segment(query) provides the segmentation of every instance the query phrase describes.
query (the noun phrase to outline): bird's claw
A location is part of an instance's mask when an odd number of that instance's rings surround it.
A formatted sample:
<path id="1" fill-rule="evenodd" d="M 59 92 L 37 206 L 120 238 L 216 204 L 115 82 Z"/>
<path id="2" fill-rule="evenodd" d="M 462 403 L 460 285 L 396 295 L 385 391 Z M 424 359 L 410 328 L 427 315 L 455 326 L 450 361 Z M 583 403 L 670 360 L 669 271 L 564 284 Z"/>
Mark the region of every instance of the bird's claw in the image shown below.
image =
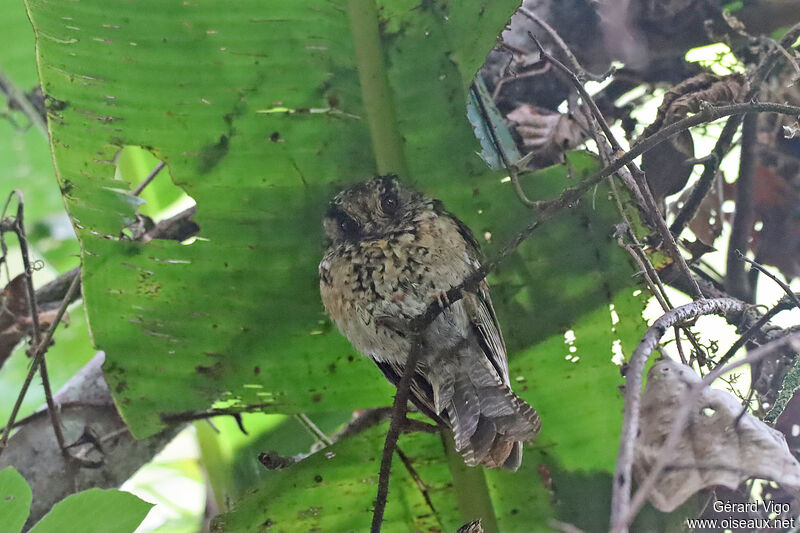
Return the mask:
<path id="1" fill-rule="evenodd" d="M 447 309 L 451 304 L 446 290 L 441 290 L 435 295 L 435 300 L 438 304 L 442 310 Z"/>

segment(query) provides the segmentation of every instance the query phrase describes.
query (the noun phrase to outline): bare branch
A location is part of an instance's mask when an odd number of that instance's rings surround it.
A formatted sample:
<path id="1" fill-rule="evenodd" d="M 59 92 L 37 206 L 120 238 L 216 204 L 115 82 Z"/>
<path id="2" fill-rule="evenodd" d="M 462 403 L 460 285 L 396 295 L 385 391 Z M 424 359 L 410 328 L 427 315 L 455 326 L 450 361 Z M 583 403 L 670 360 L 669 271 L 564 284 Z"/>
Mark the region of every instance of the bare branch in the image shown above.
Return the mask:
<path id="1" fill-rule="evenodd" d="M 786 296 L 794 305 L 800 309 L 800 300 L 797 295 L 792 290 L 789 285 L 782 281 L 775 275 L 765 268 L 759 263 L 746 257 L 741 253 L 737 254 L 737 259 L 748 263 L 752 265 L 752 267 L 765 275 L 771 279 L 783 289 L 786 294 Z"/>
<path id="2" fill-rule="evenodd" d="M 139 196 L 143 191 L 155 178 L 166 165 L 166 162 L 160 161 L 143 181 L 137 185 L 137 187 L 131 192 L 135 196 Z"/>
<path id="3" fill-rule="evenodd" d="M 409 397 L 411 379 L 416 371 L 416 367 L 422 353 L 422 341 L 420 333 L 416 333 L 412 340 L 411 349 L 407 357 L 405 370 L 401 379 L 397 386 L 397 391 L 392 408 L 392 417 L 386 437 L 382 455 L 377 494 L 371 527 L 371 533 L 380 533 L 384 513 L 387 501 L 392 460 L 403 423 L 406 417 L 406 410 Z"/>
<path id="4" fill-rule="evenodd" d="M 33 346 L 33 360 L 30 368 L 5 427 L 0 443 L 0 455 L 7 445 L 11 429 L 14 427 L 14 423 L 20 407 L 24 399 L 33 377 L 44 359 L 44 356 L 49 347 L 55 330 L 60 322 L 63 315 L 72 297 L 78 286 L 78 282 L 80 278 L 75 276 L 67 292 L 55 318 L 47 332 L 44 339 Z M 61 449 L 65 451 L 65 444 L 60 423 L 57 419 L 53 420 L 54 428 L 57 428 L 56 436 Z M 54 402 L 51 397 L 47 404 L 52 417 L 56 410 Z"/>
<path id="5" fill-rule="evenodd" d="M 23 91 L 18 88 L 4 72 L 0 69 L 0 92 L 6 95 L 10 106 L 15 106 L 21 110 L 32 124 L 47 138 L 49 138 L 46 121 L 46 116 L 42 116 Z"/>

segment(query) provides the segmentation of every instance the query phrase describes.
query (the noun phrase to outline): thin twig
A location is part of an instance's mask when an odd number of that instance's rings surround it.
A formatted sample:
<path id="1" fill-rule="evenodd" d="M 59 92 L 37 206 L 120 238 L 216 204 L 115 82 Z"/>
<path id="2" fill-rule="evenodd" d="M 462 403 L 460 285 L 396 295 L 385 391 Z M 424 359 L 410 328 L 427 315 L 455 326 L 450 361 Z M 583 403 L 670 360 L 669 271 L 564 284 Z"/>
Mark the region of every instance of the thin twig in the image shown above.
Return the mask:
<path id="1" fill-rule="evenodd" d="M 499 79 L 492 93 L 492 98 L 495 102 L 499 97 L 503 88 L 507 83 L 527 78 L 541 75 L 549 71 L 552 66 L 548 64 L 546 64 L 540 68 L 530 70 L 510 76 L 506 76 Z"/>
<path id="2" fill-rule="evenodd" d="M 776 315 L 780 312 L 787 309 L 786 300 L 781 300 L 775 306 L 762 316 L 738 338 L 725 354 L 718 361 L 717 366 L 726 364 L 735 354 L 738 350 L 759 333 L 764 325 Z"/>
<path id="3" fill-rule="evenodd" d="M 308 416 L 303 413 L 298 413 L 293 416 L 315 439 L 326 446 L 331 446 L 333 442 Z"/>
<path id="4" fill-rule="evenodd" d="M 403 423 L 406 417 L 406 410 L 409 397 L 411 380 L 422 352 L 422 341 L 420 333 L 416 333 L 412 338 L 411 347 L 407 357 L 405 370 L 397 386 L 397 390 L 392 407 L 392 416 L 386 437 L 381 460 L 377 493 L 371 527 L 371 533 L 380 533 L 387 501 L 392 460 Z"/>
<path id="5" fill-rule="evenodd" d="M 609 126 L 593 99 L 586 90 L 582 82 L 572 70 L 546 51 L 537 38 L 530 32 L 528 32 L 529 37 L 533 40 L 537 47 L 542 58 L 553 65 L 560 71 L 567 76 L 578 91 L 583 101 L 589 108 L 601 127 L 604 134 L 611 145 L 616 155 L 622 152 L 622 148 L 611 131 Z"/>
<path id="6" fill-rule="evenodd" d="M 337 441 L 362 432 L 370 428 L 378 425 L 389 419 L 391 415 L 391 407 L 383 407 L 379 408 L 374 408 L 365 410 L 356 416 L 342 428 L 333 435 L 333 440 Z"/>
<path id="7" fill-rule="evenodd" d="M 0 91 L 6 95 L 8 102 L 16 105 L 28 119 L 30 123 L 35 125 L 40 132 L 47 138 L 49 137 L 47 129 L 46 119 L 37 110 L 23 91 L 18 88 L 4 72 L 0 69 Z"/>
<path id="8" fill-rule="evenodd" d="M 47 369 L 46 358 L 42 357 L 39 366 L 39 370 L 41 378 L 46 402 L 51 423 L 56 439 L 58 445 L 65 457 L 69 457 L 69 454 L 63 432 L 60 414 L 60 408 L 55 403 Z"/>
<path id="9" fill-rule="evenodd" d="M 790 286 L 781 280 L 759 263 L 746 257 L 741 253 L 737 253 L 737 259 L 749 263 L 754 268 L 771 279 L 783 289 L 787 296 L 794 304 L 794 305 L 800 309 L 800 300 L 790 287 Z"/>
<path id="10" fill-rule="evenodd" d="M 652 223 L 656 228 L 662 240 L 666 243 L 668 253 L 679 266 L 691 286 L 693 299 L 702 299 L 703 295 L 677 245 L 657 207 L 649 187 L 646 182 L 644 173 L 631 161 L 625 163 L 644 200 L 644 206 L 649 214 Z M 593 99 L 588 93 L 576 74 L 547 52 L 532 33 L 528 32 L 529 37 L 534 41 L 539 49 L 540 55 L 568 77 L 576 88 L 601 128 L 606 139 L 611 146 L 615 158 L 623 152 L 621 146 L 611 131 L 609 126 Z"/>
<path id="11" fill-rule="evenodd" d="M 46 333 L 43 340 L 34 346 L 32 355 L 33 359 L 31 366 L 24 382 L 5 428 L 0 443 L 0 455 L 7 444 L 11 429 L 14 425 L 16 417 L 32 380 L 43 358 L 49 347 L 55 331 L 72 297 L 79 284 L 80 277 L 76 276 L 73 280 L 62 302 L 50 327 Z M 48 409 L 52 410 L 49 405 Z"/>
<path id="12" fill-rule="evenodd" d="M 14 225 L 14 230 L 17 235 L 25 274 L 28 304 L 28 309 L 31 316 L 32 326 L 33 347 L 38 347 L 41 335 L 38 309 L 33 281 L 33 268 L 30 259 L 24 224 L 24 203 L 21 191 L 16 190 L 11 193 L 17 197 L 17 213 Z"/>
<path id="13" fill-rule="evenodd" d="M 795 81 L 800 80 L 800 66 L 798 63 L 796 58 L 792 56 L 784 46 L 779 42 L 773 40 L 771 44 L 783 55 L 787 62 L 793 69 L 795 73 L 794 79 L 790 80 L 790 86 Z"/>
<path id="14" fill-rule="evenodd" d="M 625 520 L 629 516 L 630 505 L 630 492 L 632 484 L 632 469 L 634 445 L 639 426 L 641 391 L 644 370 L 647 360 L 667 330 L 673 326 L 702 315 L 715 314 L 725 314 L 741 311 L 744 304 L 737 300 L 722 298 L 696 301 L 671 310 L 655 321 L 645 334 L 631 357 L 626 375 L 625 394 L 626 398 L 617 463 L 613 480 L 612 492 L 611 531 L 615 533 L 627 531 Z"/>
<path id="15" fill-rule="evenodd" d="M 676 326 L 673 326 L 674 336 L 675 336 L 676 348 L 682 363 L 685 364 L 689 364 L 683 350 L 682 343 L 680 337 L 680 327 Z"/>
<path id="16" fill-rule="evenodd" d="M 517 11 L 531 20 L 545 30 L 557 46 L 565 55 L 573 67 L 581 82 L 589 80 L 599 82 L 604 80 L 613 73 L 613 69 L 610 71 L 601 75 L 595 75 L 585 70 L 581 65 L 570 48 L 553 27 L 535 13 L 523 6 L 520 6 Z"/>
<path id="17" fill-rule="evenodd" d="M 396 449 L 398 455 L 412 479 L 413 479 L 428 506 L 434 515 L 437 515 L 437 511 L 433 504 L 426 486 L 421 477 L 414 467 L 410 460 L 398 445 Z"/>
<path id="18" fill-rule="evenodd" d="M 731 147 L 734 136 L 741 122 L 741 116 L 733 116 L 725 124 L 712 150 L 708 156 L 701 175 L 685 203 L 676 216 L 670 227 L 670 232 L 678 238 L 685 227 L 694 217 L 702 202 L 711 189 L 717 174 L 719 165 Z"/>
<path id="19" fill-rule="evenodd" d="M 145 179 L 140 183 L 137 186 L 132 192 L 133 196 L 139 196 L 142 192 L 155 178 L 166 165 L 166 162 L 160 161 L 153 169 Z"/>

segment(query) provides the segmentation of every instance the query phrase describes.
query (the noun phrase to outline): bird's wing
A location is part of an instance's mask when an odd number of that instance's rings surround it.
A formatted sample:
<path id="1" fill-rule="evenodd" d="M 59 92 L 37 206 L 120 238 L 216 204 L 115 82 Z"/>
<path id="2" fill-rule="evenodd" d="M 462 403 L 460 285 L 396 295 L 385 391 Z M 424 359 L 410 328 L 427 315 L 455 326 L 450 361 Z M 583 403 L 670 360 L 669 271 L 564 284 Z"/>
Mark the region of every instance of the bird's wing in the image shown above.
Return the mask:
<path id="1" fill-rule="evenodd" d="M 505 385 L 509 385 L 509 375 L 505 344 L 499 328 L 488 290 L 488 286 L 484 280 L 476 293 L 466 292 L 461 300 L 453 303 L 449 312 L 466 314 L 481 351 L 485 357 L 481 364 L 493 370 L 490 374 L 495 374 L 495 379 L 500 379 Z M 429 416 L 439 421 L 434 398 L 434 389 L 422 371 L 418 368 L 411 381 L 411 398 L 415 405 Z M 391 383 L 397 386 L 405 371 L 405 365 L 400 362 L 371 358 Z M 452 395 L 452 383 L 440 383 L 440 401 L 444 404 L 448 403 Z"/>
<path id="2" fill-rule="evenodd" d="M 484 279 L 476 293 L 466 293 L 463 298 L 464 306 L 477 339 L 484 354 L 506 385 L 510 384 L 506 348 L 489 293 L 488 285 Z"/>
<path id="3" fill-rule="evenodd" d="M 426 378 L 417 369 L 412 378 L 410 389 L 410 400 L 425 414 L 437 422 L 446 425 L 446 422 L 438 415 L 435 412 L 433 396 L 433 388 Z M 380 368 L 387 380 L 397 387 L 405 371 L 405 365 L 394 361 L 385 361 L 372 358 L 373 362 Z"/>
<path id="4" fill-rule="evenodd" d="M 463 304 L 482 350 L 503 381 L 508 385 L 509 381 L 507 355 L 504 341 L 491 300 L 487 282 L 482 280 L 476 293 L 470 292 L 464 295 Z M 456 227 L 466 244 L 472 251 L 471 255 L 476 258 L 481 256 L 480 246 L 469 227 L 465 225 L 462 221 L 445 210 L 442 204 L 439 202 L 434 204 L 434 209 L 442 216 L 446 216 L 455 223 Z M 455 306 L 460 304 L 456 301 Z"/>

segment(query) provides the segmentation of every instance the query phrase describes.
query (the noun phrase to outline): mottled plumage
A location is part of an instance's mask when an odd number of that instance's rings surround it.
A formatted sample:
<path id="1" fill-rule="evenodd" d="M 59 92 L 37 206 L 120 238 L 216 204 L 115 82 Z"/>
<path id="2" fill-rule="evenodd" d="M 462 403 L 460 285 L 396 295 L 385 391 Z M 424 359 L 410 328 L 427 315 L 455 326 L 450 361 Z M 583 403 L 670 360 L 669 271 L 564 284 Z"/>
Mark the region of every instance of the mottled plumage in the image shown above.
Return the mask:
<path id="1" fill-rule="evenodd" d="M 322 302 L 333 320 L 355 348 L 373 360 L 394 385 L 403 374 L 410 347 L 409 320 L 424 312 L 428 305 L 480 267 L 480 248 L 467 227 L 445 210 L 441 203 L 403 186 L 393 177 L 377 177 L 341 192 L 332 201 L 323 226 L 331 242 L 319 267 Z M 521 441 L 529 439 L 539 430 L 540 421 L 535 411 L 511 391 L 505 347 L 485 281 L 476 292 L 467 292 L 462 299 L 450 305 L 424 330 L 422 354 L 411 387 L 411 399 L 424 413 L 452 428 L 456 446 L 468 464 L 517 470 L 521 461 Z"/>

